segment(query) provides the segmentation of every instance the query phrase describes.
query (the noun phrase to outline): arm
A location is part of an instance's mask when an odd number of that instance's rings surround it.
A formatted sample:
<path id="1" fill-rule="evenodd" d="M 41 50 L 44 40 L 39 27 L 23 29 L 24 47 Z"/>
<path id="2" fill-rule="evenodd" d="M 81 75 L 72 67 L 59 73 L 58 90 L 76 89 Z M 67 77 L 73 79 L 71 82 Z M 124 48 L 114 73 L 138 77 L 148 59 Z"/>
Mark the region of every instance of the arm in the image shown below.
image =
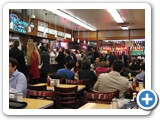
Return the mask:
<path id="1" fill-rule="evenodd" d="M 17 76 L 17 83 L 15 88 L 10 88 L 10 92 L 16 93 L 19 92 L 23 92 L 26 88 L 27 90 L 27 81 L 25 76 L 23 75 L 25 74 L 21 74 Z"/>

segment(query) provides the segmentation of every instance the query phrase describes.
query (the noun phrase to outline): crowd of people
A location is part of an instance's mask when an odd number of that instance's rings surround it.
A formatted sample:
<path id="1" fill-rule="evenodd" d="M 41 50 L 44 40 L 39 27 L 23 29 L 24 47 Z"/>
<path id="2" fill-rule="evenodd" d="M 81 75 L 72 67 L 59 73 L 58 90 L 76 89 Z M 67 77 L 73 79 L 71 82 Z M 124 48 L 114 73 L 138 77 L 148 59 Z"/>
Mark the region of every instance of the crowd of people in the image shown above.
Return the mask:
<path id="1" fill-rule="evenodd" d="M 102 53 L 93 47 L 88 51 L 84 49 L 81 51 L 78 50 L 72 51 L 69 49 L 65 49 L 61 46 L 58 51 L 58 54 L 55 59 L 57 63 L 58 68 L 56 72 L 52 77 L 59 76 L 59 78 L 64 77 L 62 78 L 73 80 L 90 80 L 89 89 L 93 89 L 102 92 L 110 92 L 117 88 L 120 92 L 118 97 L 124 97 L 124 93 L 133 87 L 129 85 L 128 77 L 128 73 L 134 71 L 138 71 L 136 77 L 134 78 L 144 80 L 145 72 L 145 64 L 144 59 L 137 59 L 136 57 L 132 59 L 123 52 L 120 56 L 116 56 L 114 52 L 108 51 L 106 53 Z M 26 62 L 25 60 L 25 56 L 22 51 L 18 49 L 19 41 L 14 41 L 13 46 L 9 52 L 9 79 L 10 91 L 15 92 L 23 92 L 24 96 L 26 96 L 27 83 L 28 84 L 46 83 L 48 74 L 50 71 L 50 57 L 49 52 L 47 47 L 42 44 L 39 48 L 35 45 L 33 41 L 28 41 L 27 44 Z"/>

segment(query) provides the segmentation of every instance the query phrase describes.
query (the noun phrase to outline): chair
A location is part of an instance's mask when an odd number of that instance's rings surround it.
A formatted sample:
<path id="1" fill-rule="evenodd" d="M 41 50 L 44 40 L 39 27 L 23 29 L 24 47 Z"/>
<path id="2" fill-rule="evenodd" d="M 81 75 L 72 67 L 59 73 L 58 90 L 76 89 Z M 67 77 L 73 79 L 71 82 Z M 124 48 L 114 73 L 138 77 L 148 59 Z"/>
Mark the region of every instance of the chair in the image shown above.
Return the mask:
<path id="1" fill-rule="evenodd" d="M 70 88 L 63 88 L 57 87 L 55 86 L 54 88 L 55 92 L 54 90 L 55 99 L 54 97 L 55 101 L 54 99 L 55 103 L 55 108 L 59 109 L 70 108 L 74 109 L 78 107 L 76 106 L 78 102 L 77 99 L 77 94 L 78 86 L 77 86 Z"/>
<path id="2" fill-rule="evenodd" d="M 70 80 L 66 79 L 66 84 L 70 84 L 79 85 L 84 85 L 85 84 L 83 80 Z"/>
<path id="3" fill-rule="evenodd" d="M 37 86 L 28 84 L 27 87 L 27 89 L 32 90 L 45 91 L 47 90 L 47 86 L 45 84 L 43 85 L 39 85 Z"/>
<path id="4" fill-rule="evenodd" d="M 119 95 L 119 90 L 116 90 L 112 92 L 103 93 L 95 91 L 87 92 L 85 91 L 84 95 L 85 101 L 85 103 L 90 102 L 101 103 L 105 103 L 110 104 L 113 98 L 120 96 Z"/>
<path id="5" fill-rule="evenodd" d="M 53 91 L 43 91 L 31 90 L 27 89 L 27 97 L 30 98 L 34 98 L 47 99 L 52 100 L 53 98 Z"/>

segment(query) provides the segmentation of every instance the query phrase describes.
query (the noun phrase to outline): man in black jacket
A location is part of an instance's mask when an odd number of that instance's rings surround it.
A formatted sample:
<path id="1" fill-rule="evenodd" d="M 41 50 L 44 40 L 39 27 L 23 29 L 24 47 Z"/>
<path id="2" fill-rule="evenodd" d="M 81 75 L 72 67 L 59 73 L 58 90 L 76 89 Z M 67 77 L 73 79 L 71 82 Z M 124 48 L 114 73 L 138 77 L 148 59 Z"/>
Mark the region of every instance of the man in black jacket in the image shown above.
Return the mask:
<path id="1" fill-rule="evenodd" d="M 17 68 L 18 70 L 19 71 L 23 73 L 25 75 L 27 75 L 27 68 L 24 57 L 24 53 L 20 50 L 19 51 L 18 45 L 19 47 L 19 41 L 17 40 L 15 40 L 13 44 L 13 46 L 9 51 L 9 57 L 15 58 L 17 60 L 18 64 Z"/>

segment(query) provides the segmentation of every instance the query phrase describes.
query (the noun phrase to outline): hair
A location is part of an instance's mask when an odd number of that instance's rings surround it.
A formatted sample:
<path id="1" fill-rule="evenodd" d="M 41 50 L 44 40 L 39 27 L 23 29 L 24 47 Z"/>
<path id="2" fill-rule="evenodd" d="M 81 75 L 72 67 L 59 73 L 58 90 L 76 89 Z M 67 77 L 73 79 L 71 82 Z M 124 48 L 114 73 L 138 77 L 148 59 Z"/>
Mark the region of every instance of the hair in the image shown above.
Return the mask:
<path id="1" fill-rule="evenodd" d="M 13 46 L 17 48 L 19 45 L 19 41 L 17 40 L 15 40 L 13 44 Z"/>
<path id="2" fill-rule="evenodd" d="M 17 66 L 18 66 L 18 63 L 16 59 L 11 57 L 9 59 L 9 64 L 10 62 L 12 67 Z"/>
<path id="3" fill-rule="evenodd" d="M 41 45 L 43 46 L 40 46 L 40 49 L 43 51 L 47 51 L 45 46 Z"/>
<path id="4" fill-rule="evenodd" d="M 37 54 L 38 58 L 38 64 L 42 63 L 41 62 L 40 59 L 40 55 L 37 49 L 32 41 L 30 41 L 26 44 L 28 45 L 27 54 L 27 64 L 30 65 L 31 65 L 32 55 L 32 54 L 34 51 L 35 50 Z"/>
<path id="5" fill-rule="evenodd" d="M 141 67 L 142 68 L 140 69 L 145 71 L 145 64 L 143 63 Z"/>
<path id="6" fill-rule="evenodd" d="M 100 63 L 100 67 L 106 67 L 106 62 L 105 61 L 101 61 Z"/>
<path id="7" fill-rule="evenodd" d="M 68 69 L 72 69 L 74 67 L 75 63 L 73 60 L 69 60 L 66 64 L 66 66 Z"/>
<path id="8" fill-rule="evenodd" d="M 124 65 L 122 61 L 118 60 L 115 60 L 112 65 L 113 71 L 115 71 L 119 72 L 123 69 Z"/>
<path id="9" fill-rule="evenodd" d="M 89 70 L 90 68 L 90 62 L 86 60 L 84 60 L 83 62 L 82 60 L 81 67 L 83 70 Z"/>
<path id="10" fill-rule="evenodd" d="M 70 55 L 70 50 L 69 49 L 65 49 L 65 52 Z"/>

